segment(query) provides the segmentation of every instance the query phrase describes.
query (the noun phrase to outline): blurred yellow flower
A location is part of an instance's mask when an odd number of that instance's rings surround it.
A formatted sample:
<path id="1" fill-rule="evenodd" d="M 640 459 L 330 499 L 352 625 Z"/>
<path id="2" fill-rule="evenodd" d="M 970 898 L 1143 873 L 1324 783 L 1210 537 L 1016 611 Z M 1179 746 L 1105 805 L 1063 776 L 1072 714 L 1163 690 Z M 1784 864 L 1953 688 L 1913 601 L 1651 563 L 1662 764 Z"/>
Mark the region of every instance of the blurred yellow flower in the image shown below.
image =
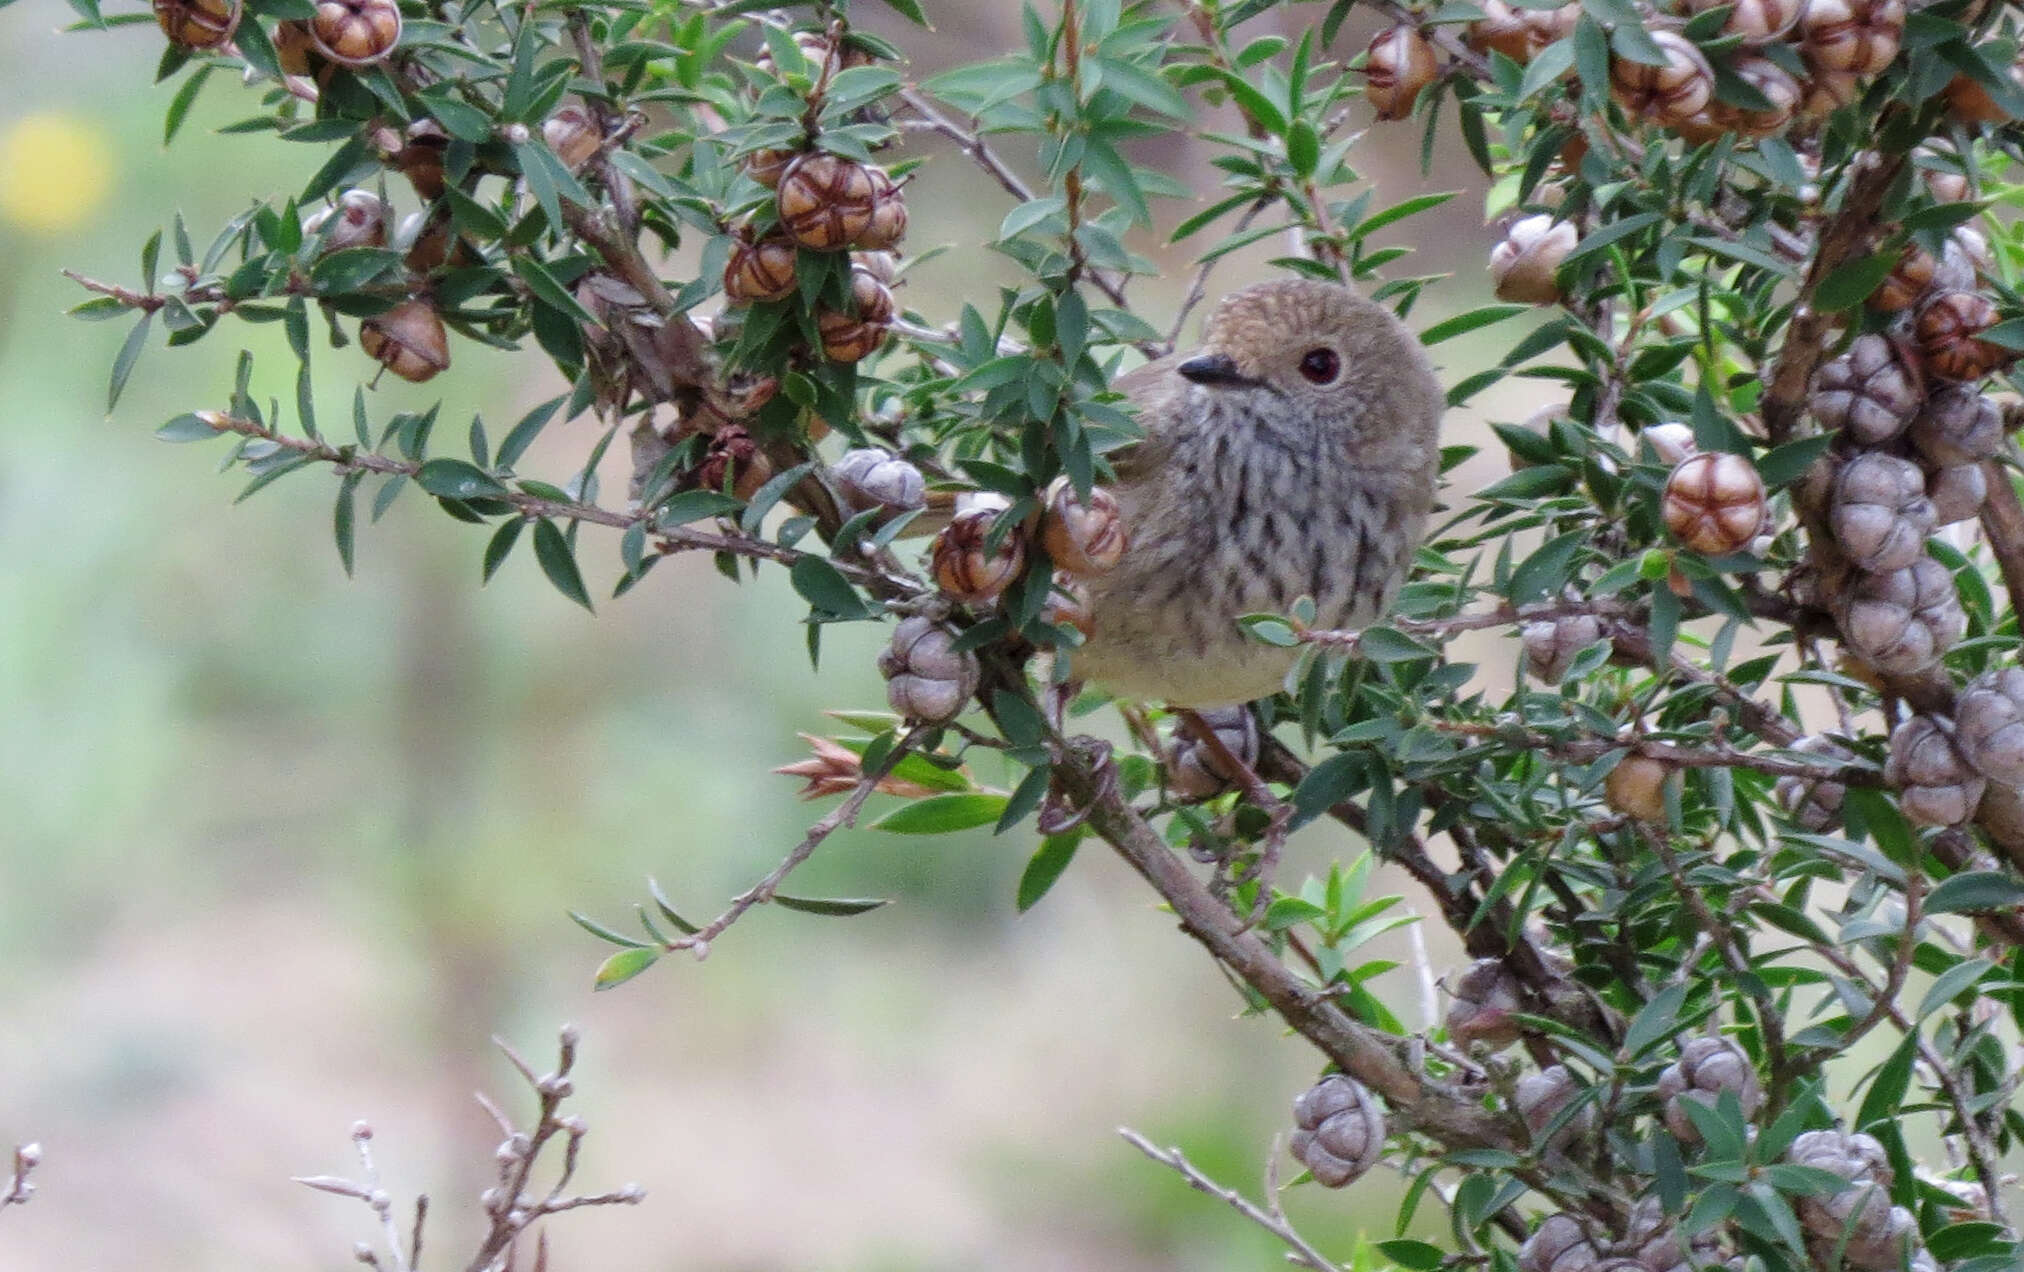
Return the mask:
<path id="1" fill-rule="evenodd" d="M 46 112 L 27 115 L 0 131 L 0 206 L 0 220 L 31 231 L 54 232 L 76 227 L 95 211 L 108 192 L 112 176 L 112 155 L 99 128 L 64 114 Z"/>

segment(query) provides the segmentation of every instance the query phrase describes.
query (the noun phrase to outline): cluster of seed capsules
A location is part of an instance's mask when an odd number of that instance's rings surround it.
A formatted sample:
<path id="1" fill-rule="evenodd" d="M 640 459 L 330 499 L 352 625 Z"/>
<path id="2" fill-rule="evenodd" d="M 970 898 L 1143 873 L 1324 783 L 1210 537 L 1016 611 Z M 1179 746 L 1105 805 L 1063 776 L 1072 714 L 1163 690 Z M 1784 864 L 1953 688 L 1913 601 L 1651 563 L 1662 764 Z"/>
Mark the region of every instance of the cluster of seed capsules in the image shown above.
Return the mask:
<path id="1" fill-rule="evenodd" d="M 1112 492 L 1094 487 L 1084 496 L 1064 474 L 1043 491 L 1038 512 L 1023 520 L 1002 523 L 1011 502 L 993 493 L 959 495 L 952 515 L 932 540 L 928 569 L 942 595 L 973 608 L 991 608 L 1025 573 L 1036 547 L 1054 568 L 1050 591 L 1040 613 L 1044 622 L 1088 636 L 1091 623 L 1080 590 L 1083 582 L 1111 571 L 1121 559 L 1129 543 L 1120 505 Z M 893 710 L 923 723 L 945 723 L 961 713 L 982 674 L 973 653 L 953 650 L 953 632 L 922 617 L 901 622 L 880 662 Z M 902 458 L 869 447 L 847 453 L 830 471 L 840 498 L 853 512 L 878 507 L 895 512 L 926 505 L 925 482 L 919 470 Z"/>
<path id="2" fill-rule="evenodd" d="M 1646 24 L 1662 63 L 1638 61 L 1617 53 L 1610 58 L 1608 93 L 1627 115 L 1697 143 L 1730 134 L 1751 138 L 1771 137 L 1854 101 L 1865 82 L 1889 66 L 1900 50 L 1908 13 L 1903 0 L 1677 0 Z M 1365 54 L 1366 95 L 1380 120 L 1408 117 L 1420 93 L 1444 75 L 1438 51 L 1418 25 L 1399 24 L 1377 34 Z M 1478 0 L 1484 16 L 1465 27 L 1464 41 L 1478 53 L 1497 53 L 1521 65 L 1530 63 L 1544 48 L 1571 35 L 1583 9 L 1574 2 L 1550 9 L 1519 8 L 1498 0 Z M 1755 93 L 1750 106 L 1724 102 L 1717 94 L 1717 70 L 1706 53 L 1677 29 L 1698 14 L 1724 6 L 1731 10 L 1713 40 L 1734 45 L 1722 68 Z M 1984 122 L 2005 117 L 1984 88 L 1964 74 L 1945 88 L 1950 107 L 1963 118 Z"/>
<path id="3" fill-rule="evenodd" d="M 820 138 L 811 138 L 811 149 L 757 151 L 745 160 L 747 174 L 774 193 L 771 225 L 762 229 L 751 223 L 741 229 L 723 274 L 726 301 L 738 306 L 787 300 L 800 290 L 800 253 L 851 253 L 849 300 L 845 308 L 818 307 L 815 317 L 821 355 L 834 363 L 857 363 L 881 348 L 896 312 L 891 290 L 897 264 L 891 254 L 906 233 L 908 215 L 901 186 L 882 167 L 812 147 Z M 837 71 L 869 63 L 869 52 L 819 33 L 798 32 L 792 37 L 808 62 L 820 69 L 813 92 L 819 93 Z M 771 57 L 762 53 L 758 64 L 770 67 Z"/>
<path id="4" fill-rule="evenodd" d="M 1596 1102 L 1570 1070 L 1556 1063 L 1528 1073 L 1497 1055 L 1525 1036 L 1521 1014 L 1535 1010 L 1504 960 L 1482 958 L 1453 979 L 1445 1022 L 1449 1043 L 1484 1064 L 1492 1102 L 1509 1118 L 1512 1132 L 1550 1162 L 1597 1131 Z M 1937 1263 L 1919 1242 L 1918 1224 L 1909 1210 L 1890 1201 L 1892 1171 L 1879 1143 L 1869 1135 L 1824 1128 L 1798 1134 L 1784 1152 L 1785 1161 L 1829 1172 L 1846 1181 L 1844 1188 L 1795 1198 L 1794 1206 L 1808 1248 L 1828 1267 L 1836 1250 L 1844 1267 L 1871 1272 L 1909 1267 L 1914 1272 L 1936 1272 Z M 1587 1213 L 1559 1212 L 1544 1216 L 1519 1247 L 1519 1272 L 1687 1272 L 1691 1269 L 1743 1269 L 1745 1256 L 1725 1246 L 1719 1227 L 1690 1238 L 1669 1219 L 1655 1195 L 1638 1200 L 1615 1232 Z M 1388 1130 L 1381 1106 L 1370 1091 L 1346 1075 L 1332 1074 L 1295 1099 L 1291 1151 L 1319 1184 L 1336 1189 L 1357 1180 L 1381 1160 Z M 1747 1123 L 1764 1110 L 1765 1094 L 1750 1058 L 1736 1042 L 1716 1033 L 1686 1036 L 1647 1092 L 1651 1109 L 1678 1143 L 1691 1149 L 1703 1139 L 1696 1117 L 1730 1099 Z M 1952 1216 L 1961 1220 L 1987 1218 L 1987 1199 L 1978 1186 L 1956 1180 L 1922 1179 L 1959 1202 Z M 1565 961 L 1549 955 L 1549 970 L 1569 994 L 1578 994 Z"/>
<path id="5" fill-rule="evenodd" d="M 1828 503 L 1828 526 L 1835 548 L 1850 568 L 1829 599 L 1846 649 L 1863 666 L 1886 675 L 1914 675 L 1934 667 L 1967 630 L 1951 571 L 1927 553 L 1927 540 L 1937 528 L 1977 517 L 1986 494 L 1987 465 L 2006 445 L 2005 413 L 1981 391 L 1983 379 L 2014 359 L 2012 351 L 1980 337 L 1997 320 L 1995 305 L 1976 289 L 1985 262 L 1979 235 L 1959 230 L 1938 258 L 1913 245 L 1869 301 L 1871 309 L 1894 315 L 1889 328 L 1856 337 L 1844 354 L 1820 368 L 1809 406 L 1819 424 L 1838 433 L 1836 470 Z M 1899 790 L 1905 814 L 1919 825 L 1956 825 L 1973 818 L 1990 782 L 2024 785 L 2024 672 L 2013 668 L 1988 672 L 1966 685 L 1951 716 L 1915 714 L 1893 730 L 1886 775 Z M 1784 792 L 1788 807 L 1812 824 L 1832 823 L 1836 792 L 1787 781 Z"/>

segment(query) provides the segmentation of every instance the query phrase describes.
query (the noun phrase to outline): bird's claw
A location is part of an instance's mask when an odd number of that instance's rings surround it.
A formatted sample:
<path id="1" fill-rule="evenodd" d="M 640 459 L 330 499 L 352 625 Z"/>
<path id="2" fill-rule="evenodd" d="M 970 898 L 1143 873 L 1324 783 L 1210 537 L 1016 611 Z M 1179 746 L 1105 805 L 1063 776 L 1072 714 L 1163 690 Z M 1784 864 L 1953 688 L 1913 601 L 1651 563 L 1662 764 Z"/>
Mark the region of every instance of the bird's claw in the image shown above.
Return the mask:
<path id="1" fill-rule="evenodd" d="M 1092 770 L 1095 781 L 1095 797 L 1085 803 L 1078 803 L 1062 787 L 1057 777 L 1051 780 L 1036 817 L 1037 827 L 1044 836 L 1051 836 L 1066 833 L 1082 825 L 1097 802 L 1116 795 L 1119 779 L 1111 744 L 1091 737 L 1079 736 L 1068 740 L 1068 750 Z"/>

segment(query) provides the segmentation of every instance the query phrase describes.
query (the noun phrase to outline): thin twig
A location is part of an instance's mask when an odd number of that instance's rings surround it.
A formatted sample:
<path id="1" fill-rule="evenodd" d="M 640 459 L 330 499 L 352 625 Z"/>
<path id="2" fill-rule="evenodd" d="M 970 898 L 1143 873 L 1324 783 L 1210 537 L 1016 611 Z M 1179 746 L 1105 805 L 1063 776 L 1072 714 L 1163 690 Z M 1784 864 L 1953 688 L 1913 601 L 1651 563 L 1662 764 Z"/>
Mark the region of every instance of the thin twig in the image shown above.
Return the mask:
<path id="1" fill-rule="evenodd" d="M 1249 1201 L 1234 1189 L 1219 1184 L 1194 1166 L 1178 1147 L 1161 1150 L 1132 1128 L 1119 1127 L 1119 1135 L 1149 1158 L 1175 1171 L 1195 1190 L 1222 1201 L 1248 1220 L 1276 1237 L 1289 1248 L 1289 1260 L 1320 1272 L 1341 1272 L 1341 1267 L 1322 1254 L 1293 1228 L 1283 1215 L 1270 1212 Z M 1278 1144 L 1275 1138 L 1271 1154 L 1276 1159 Z"/>

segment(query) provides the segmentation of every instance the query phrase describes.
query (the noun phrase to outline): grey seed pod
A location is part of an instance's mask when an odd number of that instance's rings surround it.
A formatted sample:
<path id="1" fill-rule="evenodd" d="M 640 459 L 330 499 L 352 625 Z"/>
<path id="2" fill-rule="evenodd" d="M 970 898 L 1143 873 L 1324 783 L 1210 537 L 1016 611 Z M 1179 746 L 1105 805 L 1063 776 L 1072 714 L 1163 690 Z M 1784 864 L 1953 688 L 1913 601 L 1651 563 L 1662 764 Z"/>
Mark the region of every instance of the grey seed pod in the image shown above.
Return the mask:
<path id="1" fill-rule="evenodd" d="M 1970 764 L 1955 740 L 1953 722 L 1944 717 L 1922 714 L 1907 719 L 1892 732 L 1885 778 L 1900 791 L 1900 808 L 1915 825 L 1950 826 L 1962 824 L 1972 817 L 1986 789 L 1987 779 Z"/>
<path id="2" fill-rule="evenodd" d="M 1839 823 L 1846 787 L 1843 783 L 1786 776 L 1778 779 L 1774 796 L 1786 813 L 1805 830 L 1818 833 L 1832 828 Z M 1842 761 L 1853 759 L 1851 753 L 1836 743 L 1820 735 L 1810 735 L 1797 740 L 1790 749 Z"/>
<path id="3" fill-rule="evenodd" d="M 1206 800 L 1230 788 L 1240 775 L 1227 771 L 1214 752 L 1178 726 L 1166 750 L 1165 760 L 1169 789 L 1183 800 Z M 1196 713 L 1236 759 L 1248 766 L 1256 764 L 1261 742 L 1256 718 L 1244 705 L 1201 710 Z"/>
<path id="4" fill-rule="evenodd" d="M 1986 253 L 1988 244 L 1976 232 L 1966 227 L 1960 227 L 1951 236 L 1934 271 L 1929 291 L 1936 292 L 1970 290 L 1977 284 L 1978 265 L 1974 253 L 1978 249 Z M 1963 237 L 1964 232 L 1976 236 L 1972 239 Z"/>
<path id="5" fill-rule="evenodd" d="M 2009 667 L 1979 675 L 1966 686 L 1955 703 L 1956 742 L 1967 761 L 1982 774 L 1994 780 L 2014 786 L 2024 785 L 2024 668 Z"/>
<path id="6" fill-rule="evenodd" d="M 1521 629 L 1521 642 L 1529 673 L 1545 684 L 1560 684 L 1577 655 L 1602 640 L 1601 622 L 1591 614 L 1576 614 L 1524 623 Z"/>
<path id="7" fill-rule="evenodd" d="M 831 472 L 839 491 L 856 512 L 879 506 L 902 512 L 924 506 L 926 486 L 920 470 L 906 460 L 875 447 L 850 450 L 832 466 Z"/>
<path id="8" fill-rule="evenodd" d="M 981 683 L 981 665 L 973 652 L 953 650 L 956 634 L 924 617 L 914 616 L 903 619 L 896 627 L 888 649 L 879 655 L 878 668 L 887 681 L 887 699 L 893 710 L 910 719 L 932 724 L 946 723 L 960 714 Z"/>
<path id="9" fill-rule="evenodd" d="M 1927 496 L 1934 505 L 1937 525 L 1946 526 L 1978 517 L 1987 496 L 1987 482 L 1985 472 L 1978 463 L 1937 468 L 1929 472 L 1927 479 Z"/>
<path id="10" fill-rule="evenodd" d="M 1691 1101 L 1713 1108 L 1724 1091 L 1734 1092 L 1746 1121 L 1762 1107 L 1763 1097 L 1753 1064 L 1738 1045 L 1726 1037 L 1699 1036 L 1682 1045 L 1679 1059 L 1661 1071 L 1656 1090 L 1665 1103 L 1663 1118 L 1667 1127 L 1681 1140 L 1693 1144 L 1702 1137 L 1682 1102 Z"/>
<path id="11" fill-rule="evenodd" d="M 1931 558 L 1921 558 L 1905 569 L 1879 574 L 1861 575 L 1847 587 L 1836 616 L 1849 651 L 1884 674 L 1913 674 L 1934 664 L 1965 635 L 1966 622 L 1950 572 Z"/>
<path id="12" fill-rule="evenodd" d="M 1490 1051 L 1500 1050 L 1519 1040 L 1522 1031 L 1512 1015 L 1524 1009 L 1516 976 L 1500 959 L 1478 959 L 1449 987 L 1453 997 L 1444 1018 L 1450 1040 L 1465 1051 L 1480 1043 Z"/>
<path id="13" fill-rule="evenodd" d="M 1294 1114 L 1297 1128 L 1291 1138 L 1290 1151 L 1325 1187 L 1340 1188 L 1360 1177 L 1381 1159 L 1387 1130 L 1383 1113 L 1368 1090 L 1347 1076 L 1339 1074 L 1328 1076 L 1294 1100 Z"/>
<path id="14" fill-rule="evenodd" d="M 1634 1267 L 1642 1272 L 1696 1272 L 1717 1267 L 1721 1264 L 1719 1240 L 1706 1233 L 1689 1244 L 1657 1196 L 1648 1194 L 1633 1204 L 1621 1248 L 1630 1252 Z"/>
<path id="15" fill-rule="evenodd" d="M 1941 466 L 1979 463 L 1999 453 L 2005 434 L 2000 414 L 1994 402 L 1970 384 L 1947 385 L 1931 395 L 1909 429 L 1911 441 L 1926 459 Z"/>
<path id="16" fill-rule="evenodd" d="M 1787 1159 L 1793 1163 L 1823 1169 L 1853 1182 L 1876 1181 L 1888 1189 L 1895 1179 L 1886 1152 L 1880 1142 L 1866 1133 L 1851 1133 L 1833 1129 L 1802 1132 L 1795 1136 L 1786 1153 Z"/>
<path id="17" fill-rule="evenodd" d="M 1920 1248 L 1919 1231 L 1915 1217 L 1903 1206 L 1890 1206 L 1884 1223 L 1871 1232 L 1859 1228 L 1851 1233 L 1843 1251 L 1844 1262 L 1850 1268 L 1871 1270 L 1875 1272 L 1894 1272 L 1901 1267 L 1908 1251 Z"/>
<path id="18" fill-rule="evenodd" d="M 1872 334 L 1857 337 L 1846 354 L 1823 365 L 1816 374 L 1809 403 L 1813 414 L 1824 427 L 1841 429 L 1863 445 L 1876 445 L 1902 433 L 1917 411 L 1922 397 L 1922 377 L 1916 367 L 1901 359 L 1895 346 L 1883 336 Z"/>
<path id="19" fill-rule="evenodd" d="M 1837 543 L 1854 563 L 1873 574 L 1905 568 L 1923 555 L 1925 541 L 1937 524 L 1937 514 L 1925 492 L 1925 476 L 1910 460 L 1871 451 L 1851 458 L 1836 475 L 1831 501 L 1830 528 Z"/>
<path id="20" fill-rule="evenodd" d="M 1555 1064 L 1538 1072 L 1524 1075 L 1516 1083 L 1513 1094 L 1514 1106 L 1536 1142 L 1545 1147 L 1561 1147 L 1573 1139 L 1587 1135 L 1594 1127 L 1595 1111 L 1592 1103 L 1585 1103 L 1548 1139 L 1542 1140 L 1549 1128 L 1586 1090 L 1564 1065 Z"/>
<path id="21" fill-rule="evenodd" d="M 1565 1211 L 1547 1216 L 1520 1247 L 1517 1260 L 1520 1272 L 1594 1272 L 1603 1260 L 1601 1252 L 1575 1217 Z"/>

